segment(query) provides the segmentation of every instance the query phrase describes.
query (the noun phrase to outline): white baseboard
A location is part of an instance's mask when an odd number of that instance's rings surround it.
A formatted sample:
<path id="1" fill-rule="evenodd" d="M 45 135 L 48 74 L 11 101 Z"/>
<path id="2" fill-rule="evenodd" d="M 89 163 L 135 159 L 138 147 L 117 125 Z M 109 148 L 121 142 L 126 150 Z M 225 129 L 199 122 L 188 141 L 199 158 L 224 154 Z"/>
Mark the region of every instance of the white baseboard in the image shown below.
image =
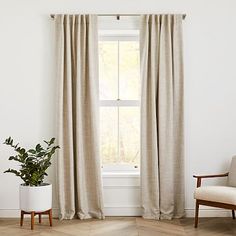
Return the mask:
<path id="1" fill-rule="evenodd" d="M 0 209 L 0 217 L 8 218 L 12 218 L 19 217 L 20 215 L 20 210 L 14 209 Z"/>
<path id="2" fill-rule="evenodd" d="M 141 216 L 141 212 L 142 212 L 141 208 L 137 206 L 107 206 L 104 208 L 105 216 Z M 220 209 L 214 208 L 210 209 L 201 209 L 200 207 L 199 216 L 200 217 L 231 217 L 231 210 Z M 20 210 L 18 209 L 0 209 L 0 218 L 18 218 L 20 215 Z M 191 218 L 194 217 L 195 210 L 193 209 L 185 209 L 186 215 L 187 218 Z M 54 207 L 53 212 L 53 217 L 57 218 L 58 216 L 58 209 Z"/>
<path id="3" fill-rule="evenodd" d="M 20 210 L 18 209 L 0 209 L 0 218 L 19 218 L 20 214 Z M 57 208 L 53 208 L 53 218 L 57 218 L 58 216 L 58 210 Z M 25 215 L 25 217 L 30 217 L 30 215 Z M 48 216 L 44 216 L 44 215 L 41 217 L 46 217 Z"/>
<path id="4" fill-rule="evenodd" d="M 142 211 L 141 207 L 135 206 L 129 207 L 131 206 L 119 206 L 113 207 L 115 206 L 110 206 L 108 207 L 104 207 L 105 216 L 141 216 L 142 212 Z M 200 217 L 231 217 L 231 210 L 213 208 L 205 209 L 201 209 L 200 207 L 199 216 Z M 189 218 L 193 218 L 195 214 L 195 209 L 185 209 L 186 217 Z"/>
<path id="5" fill-rule="evenodd" d="M 231 210 L 221 209 L 217 208 L 207 209 L 201 209 L 201 205 L 200 207 L 199 213 L 199 217 L 231 217 Z M 185 209 L 186 216 L 187 218 L 191 218 L 194 217 L 195 213 L 195 209 Z"/>
<path id="6" fill-rule="evenodd" d="M 105 206 L 104 209 L 105 216 L 141 216 L 142 212 L 142 211 L 141 207 L 137 206 Z"/>

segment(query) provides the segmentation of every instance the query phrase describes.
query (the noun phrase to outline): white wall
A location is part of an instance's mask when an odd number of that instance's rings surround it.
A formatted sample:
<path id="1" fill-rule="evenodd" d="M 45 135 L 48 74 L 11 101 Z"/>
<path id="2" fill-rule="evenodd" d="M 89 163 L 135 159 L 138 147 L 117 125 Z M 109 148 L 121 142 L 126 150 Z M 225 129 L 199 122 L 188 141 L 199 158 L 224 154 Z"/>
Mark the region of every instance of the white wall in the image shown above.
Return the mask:
<path id="1" fill-rule="evenodd" d="M 23 145 L 29 146 L 55 135 L 55 80 L 53 70 L 53 23 L 48 14 L 53 13 L 179 13 L 186 13 L 187 17 L 184 23 L 185 53 L 185 92 L 186 174 L 186 207 L 188 215 L 192 214 L 194 203 L 192 195 L 195 185 L 192 177 L 193 173 L 218 173 L 226 170 L 229 164 L 231 156 L 236 153 L 236 111 L 235 107 L 236 99 L 236 58 L 236 0 L 230 0 L 146 0 L 112 0 L 101 0 L 97 1 L 87 0 L 0 0 L 0 143 L 10 135 Z M 14 215 L 18 206 L 18 185 L 20 181 L 10 174 L 1 173 L 12 164 L 7 161 L 7 157 L 10 153 L 9 149 L 0 145 L 0 216 L 7 216 Z M 53 167 L 50 172 L 50 180 L 55 184 L 55 171 Z M 56 199 L 54 196 L 54 207 L 57 207 Z M 219 213 L 211 211 L 213 215 Z"/>

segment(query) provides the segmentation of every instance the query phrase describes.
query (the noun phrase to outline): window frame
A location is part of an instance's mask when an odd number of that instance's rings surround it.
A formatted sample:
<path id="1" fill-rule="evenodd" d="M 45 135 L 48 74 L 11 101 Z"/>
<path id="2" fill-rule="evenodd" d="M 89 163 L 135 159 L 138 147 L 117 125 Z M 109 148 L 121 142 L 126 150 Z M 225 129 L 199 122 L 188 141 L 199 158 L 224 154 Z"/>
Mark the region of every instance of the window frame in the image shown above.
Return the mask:
<path id="1" fill-rule="evenodd" d="M 102 41 L 134 41 L 138 42 L 139 40 L 139 30 L 99 30 L 99 36 L 98 38 L 99 42 Z M 103 172 L 108 172 L 117 173 L 121 172 L 126 173 L 139 173 L 140 171 L 140 165 L 122 164 L 102 164 Z M 99 100 L 99 107 L 140 107 L 140 100 L 122 100 L 118 98 L 119 99 L 113 100 Z M 119 139 L 119 133 L 118 135 L 118 141 Z M 118 74 L 118 78 L 119 80 L 119 76 Z M 118 148 L 119 150 L 119 146 L 118 144 Z M 118 122 L 119 124 L 119 119 Z"/>

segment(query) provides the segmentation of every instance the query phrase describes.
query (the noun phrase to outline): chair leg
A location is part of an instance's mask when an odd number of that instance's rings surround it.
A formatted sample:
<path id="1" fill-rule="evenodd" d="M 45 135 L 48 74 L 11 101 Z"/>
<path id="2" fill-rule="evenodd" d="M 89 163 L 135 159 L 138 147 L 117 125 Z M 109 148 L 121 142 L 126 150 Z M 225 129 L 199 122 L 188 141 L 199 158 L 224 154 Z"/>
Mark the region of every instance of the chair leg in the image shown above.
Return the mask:
<path id="1" fill-rule="evenodd" d="M 41 215 L 39 212 L 39 223 L 41 223 L 42 222 Z"/>
<path id="2" fill-rule="evenodd" d="M 35 212 L 31 212 L 31 230 L 35 229 L 34 228 L 34 220 Z"/>
<path id="3" fill-rule="evenodd" d="M 50 209 L 49 212 L 49 221 L 51 228 L 52 226 L 52 209 Z"/>
<path id="4" fill-rule="evenodd" d="M 21 209 L 21 215 L 20 222 L 20 226 L 23 226 L 24 214 L 24 213 Z"/>
<path id="5" fill-rule="evenodd" d="M 236 211 L 232 210 L 232 218 L 235 219 L 235 212 Z"/>
<path id="6" fill-rule="evenodd" d="M 194 227 L 197 228 L 198 226 L 198 222 L 199 208 L 199 204 L 197 199 L 196 201 L 195 214 L 195 222 Z"/>

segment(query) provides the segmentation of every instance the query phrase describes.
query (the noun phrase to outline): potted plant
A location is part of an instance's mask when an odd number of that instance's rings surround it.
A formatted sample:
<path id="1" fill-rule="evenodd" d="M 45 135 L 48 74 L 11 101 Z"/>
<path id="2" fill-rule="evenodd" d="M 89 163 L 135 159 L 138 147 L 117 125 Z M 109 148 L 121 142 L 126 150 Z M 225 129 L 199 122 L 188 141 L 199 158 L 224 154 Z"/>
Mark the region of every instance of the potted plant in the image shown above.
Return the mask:
<path id="1" fill-rule="evenodd" d="M 20 207 L 21 211 L 28 212 L 44 212 L 50 210 L 52 207 L 52 185 L 48 183 L 44 183 L 44 177 L 47 176 L 46 171 L 51 164 L 51 160 L 56 150 L 60 147 L 55 145 L 54 146 L 55 138 L 53 138 L 49 141 L 43 141 L 47 145 L 44 147 L 40 144 L 38 144 L 32 149 L 27 150 L 14 143 L 13 139 L 10 137 L 5 140 L 4 144 L 5 144 L 13 148 L 16 153 L 15 157 L 10 155 L 9 160 L 20 162 L 20 166 L 19 170 L 11 169 L 6 170 L 4 173 L 12 173 L 21 178 L 25 182 L 20 185 Z"/>

